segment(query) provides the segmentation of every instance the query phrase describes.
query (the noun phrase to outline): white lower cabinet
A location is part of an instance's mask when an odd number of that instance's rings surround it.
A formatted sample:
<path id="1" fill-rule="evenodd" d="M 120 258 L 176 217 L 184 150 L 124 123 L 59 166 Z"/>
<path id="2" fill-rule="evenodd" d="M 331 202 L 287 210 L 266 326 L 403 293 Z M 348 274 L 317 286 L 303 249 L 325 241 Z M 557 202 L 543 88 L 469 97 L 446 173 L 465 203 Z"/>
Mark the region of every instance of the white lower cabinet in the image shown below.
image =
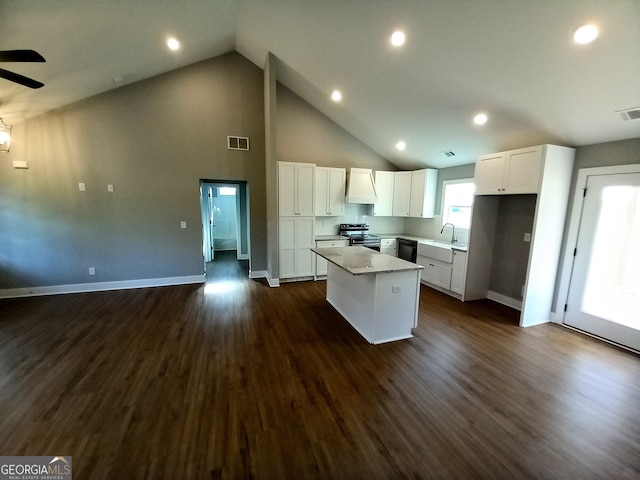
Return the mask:
<path id="1" fill-rule="evenodd" d="M 323 248 L 344 247 L 349 246 L 349 242 L 346 238 L 345 240 L 316 240 L 315 244 L 316 248 Z M 319 256 L 314 254 L 315 258 L 315 278 L 322 276 L 323 277 L 327 275 L 327 260 Z"/>
<path id="2" fill-rule="evenodd" d="M 310 249 L 315 246 L 314 231 L 315 217 L 280 217 L 279 222 L 279 266 L 280 270 L 279 274 L 279 278 L 313 277 L 314 273 L 314 257 L 316 256 Z"/>
<path id="3" fill-rule="evenodd" d="M 425 267 L 421 272 L 421 280 L 433 287 L 459 299 L 463 299 L 466 277 L 467 252 L 459 250 L 452 249 L 452 262 L 450 263 L 421 255 L 417 255 L 417 263 Z"/>
<path id="4" fill-rule="evenodd" d="M 451 291 L 460 295 L 464 295 L 464 286 L 466 274 L 466 266 L 467 252 L 457 250 L 453 250 L 453 260 L 451 276 Z"/>
<path id="5" fill-rule="evenodd" d="M 447 290 L 451 290 L 452 264 L 445 263 L 422 256 L 417 256 L 417 263 L 425 268 L 421 272 L 421 279 L 424 281 Z"/>
<path id="6" fill-rule="evenodd" d="M 380 252 L 392 256 L 397 257 L 397 239 L 393 238 L 387 239 L 381 239 L 381 243 Z"/>

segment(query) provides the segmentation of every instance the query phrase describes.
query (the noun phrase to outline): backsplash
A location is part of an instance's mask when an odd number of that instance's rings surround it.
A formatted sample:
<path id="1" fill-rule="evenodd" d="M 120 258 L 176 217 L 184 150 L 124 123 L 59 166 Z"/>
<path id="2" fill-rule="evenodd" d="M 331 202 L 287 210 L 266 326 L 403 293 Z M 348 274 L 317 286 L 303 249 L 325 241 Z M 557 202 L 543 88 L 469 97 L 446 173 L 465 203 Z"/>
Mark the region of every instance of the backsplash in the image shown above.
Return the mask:
<path id="1" fill-rule="evenodd" d="M 396 233 L 402 233 L 404 230 L 404 225 L 405 219 L 398 217 L 373 217 L 373 205 L 345 204 L 345 215 L 338 217 L 316 217 L 315 230 L 315 235 L 334 235 L 338 233 L 339 224 L 344 223 L 367 223 L 370 227 L 370 232 L 375 234 Z"/>
<path id="2" fill-rule="evenodd" d="M 338 217 L 316 217 L 315 230 L 315 235 L 334 235 L 338 233 L 339 223 L 367 223 L 370 227 L 370 232 L 376 234 L 403 233 L 414 236 L 449 242 L 451 238 L 451 227 L 447 227 L 441 235 L 442 219 L 441 215 L 437 215 L 432 219 L 393 217 L 373 217 L 373 205 L 346 204 L 345 215 Z M 456 236 L 460 245 L 468 245 L 468 229 L 456 229 Z"/>
<path id="3" fill-rule="evenodd" d="M 436 215 L 433 219 L 405 218 L 404 233 L 419 237 L 423 237 L 445 242 L 450 242 L 452 235 L 451 227 L 447 226 L 442 234 L 440 232 L 442 228 L 442 215 Z M 456 228 L 455 232 L 457 239 L 459 245 L 468 245 L 469 229 Z"/>

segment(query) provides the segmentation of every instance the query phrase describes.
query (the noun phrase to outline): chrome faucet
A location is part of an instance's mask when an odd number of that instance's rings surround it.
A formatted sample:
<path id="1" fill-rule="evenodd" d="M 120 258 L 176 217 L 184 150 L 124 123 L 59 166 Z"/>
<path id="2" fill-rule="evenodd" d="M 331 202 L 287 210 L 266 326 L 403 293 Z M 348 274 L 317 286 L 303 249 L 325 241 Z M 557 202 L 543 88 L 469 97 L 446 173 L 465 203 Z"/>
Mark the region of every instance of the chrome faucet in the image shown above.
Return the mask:
<path id="1" fill-rule="evenodd" d="M 443 233 L 444 229 L 447 225 L 450 225 L 452 228 L 452 234 L 451 241 L 450 241 L 452 244 L 457 242 L 457 239 L 455 235 L 455 226 L 451 223 L 445 223 L 442 228 L 441 230 L 441 234 Z"/>

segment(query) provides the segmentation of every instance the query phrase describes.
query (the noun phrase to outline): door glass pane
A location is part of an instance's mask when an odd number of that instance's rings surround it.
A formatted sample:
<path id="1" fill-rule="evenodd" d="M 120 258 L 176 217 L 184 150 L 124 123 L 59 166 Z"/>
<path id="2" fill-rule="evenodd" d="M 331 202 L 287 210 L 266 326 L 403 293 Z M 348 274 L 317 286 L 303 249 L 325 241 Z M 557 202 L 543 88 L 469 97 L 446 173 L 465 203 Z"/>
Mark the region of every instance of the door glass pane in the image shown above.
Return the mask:
<path id="1" fill-rule="evenodd" d="M 636 329 L 640 330 L 640 318 L 638 312 L 640 302 L 640 187 L 628 186 L 608 186 L 603 189 L 602 206 L 599 216 L 590 260 L 582 306 L 582 312 Z"/>

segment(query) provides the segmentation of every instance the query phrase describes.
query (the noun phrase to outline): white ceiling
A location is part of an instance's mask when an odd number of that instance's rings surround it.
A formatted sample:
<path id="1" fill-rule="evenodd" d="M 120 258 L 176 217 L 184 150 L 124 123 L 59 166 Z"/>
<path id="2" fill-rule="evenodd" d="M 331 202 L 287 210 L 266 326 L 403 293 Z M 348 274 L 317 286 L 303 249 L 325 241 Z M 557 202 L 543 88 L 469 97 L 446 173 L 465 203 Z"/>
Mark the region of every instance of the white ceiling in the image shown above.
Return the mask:
<path id="1" fill-rule="evenodd" d="M 63 105 L 235 49 L 262 69 L 268 50 L 278 57 L 280 81 L 382 155 L 403 168 L 430 166 L 438 168 L 474 162 L 476 155 L 541 143 L 575 146 L 640 137 L 640 120 L 623 121 L 617 110 L 640 107 L 640 0 L 157 0 L 21 0 L 2 3 L 0 18 L 0 50 L 35 49 L 46 58 L 47 64 L 3 63 L 0 67 L 40 80 L 46 85 L 37 91 L 0 79 L 0 115 L 8 123 L 14 123 Z M 600 36 L 593 44 L 580 46 L 572 43 L 573 30 L 589 21 L 600 28 Z M 388 40 L 395 28 L 405 30 L 408 42 L 401 48 L 392 48 Z M 183 43 L 179 52 L 167 51 L 164 41 L 173 34 Z M 481 110 L 491 118 L 484 127 L 473 126 L 471 118 Z M 339 88 L 345 97 L 339 105 L 328 100 L 332 89 Z M 404 153 L 394 148 L 399 139 L 408 144 Z M 450 149 L 457 155 L 449 158 L 440 153 Z"/>

